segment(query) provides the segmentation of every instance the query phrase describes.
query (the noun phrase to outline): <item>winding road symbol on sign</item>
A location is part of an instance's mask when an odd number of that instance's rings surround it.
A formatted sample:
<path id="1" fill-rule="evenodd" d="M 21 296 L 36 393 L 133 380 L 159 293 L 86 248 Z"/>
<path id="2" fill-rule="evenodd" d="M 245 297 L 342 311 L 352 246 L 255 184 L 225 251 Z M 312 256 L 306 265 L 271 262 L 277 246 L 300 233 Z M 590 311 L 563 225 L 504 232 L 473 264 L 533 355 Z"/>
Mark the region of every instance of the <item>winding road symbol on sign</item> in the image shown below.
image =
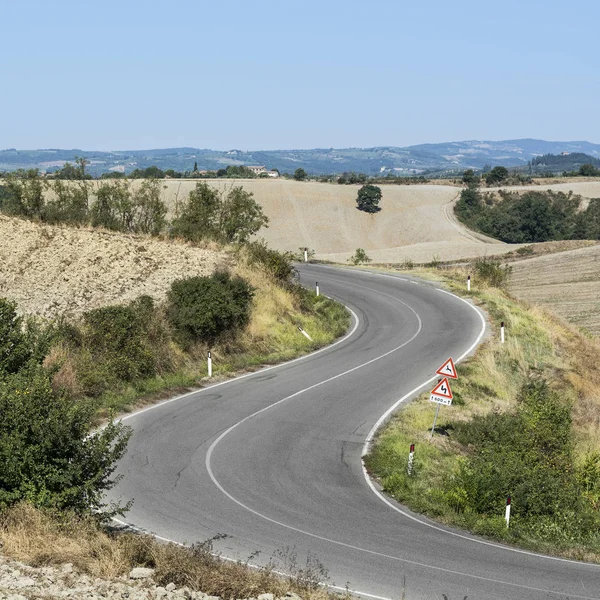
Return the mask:
<path id="1" fill-rule="evenodd" d="M 436 374 L 449 378 L 454 379 L 458 379 L 458 377 L 454 363 L 452 358 L 449 358 L 436 372 Z"/>
<path id="2" fill-rule="evenodd" d="M 443 378 L 430 393 L 430 401 L 435 402 L 439 404 L 450 405 L 452 401 L 453 396 L 447 378 Z"/>

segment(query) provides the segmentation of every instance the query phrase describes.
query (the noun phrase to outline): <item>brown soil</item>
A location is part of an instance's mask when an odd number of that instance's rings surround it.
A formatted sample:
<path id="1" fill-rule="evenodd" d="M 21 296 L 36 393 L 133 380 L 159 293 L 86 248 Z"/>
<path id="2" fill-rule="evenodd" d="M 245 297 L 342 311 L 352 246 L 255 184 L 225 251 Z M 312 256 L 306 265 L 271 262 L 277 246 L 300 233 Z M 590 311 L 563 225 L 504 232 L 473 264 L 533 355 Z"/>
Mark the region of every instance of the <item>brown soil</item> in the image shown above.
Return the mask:
<path id="1" fill-rule="evenodd" d="M 17 219 L 0 216 L 0 296 L 16 301 L 21 311 L 51 317 L 64 313 L 74 314 L 105 305 L 130 301 L 143 294 L 162 299 L 173 280 L 193 275 L 206 275 L 212 273 L 218 265 L 226 262 L 226 255 L 212 250 L 192 247 L 184 244 L 161 241 L 143 236 L 129 235 L 93 230 L 48 226 Z"/>

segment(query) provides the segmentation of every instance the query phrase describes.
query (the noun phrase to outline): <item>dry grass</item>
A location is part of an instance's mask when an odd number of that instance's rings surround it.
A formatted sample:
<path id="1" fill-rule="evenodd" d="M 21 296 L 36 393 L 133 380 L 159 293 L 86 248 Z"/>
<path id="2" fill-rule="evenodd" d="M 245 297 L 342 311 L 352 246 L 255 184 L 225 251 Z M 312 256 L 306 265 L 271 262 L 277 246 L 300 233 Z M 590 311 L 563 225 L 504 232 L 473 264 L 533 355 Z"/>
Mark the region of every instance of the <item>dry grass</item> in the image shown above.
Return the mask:
<path id="1" fill-rule="evenodd" d="M 152 537 L 126 533 L 110 533 L 100 528 L 93 519 L 77 519 L 66 515 L 52 516 L 35 509 L 27 504 L 20 504 L 5 512 L 0 519 L 0 538 L 4 555 L 34 566 L 56 565 L 72 563 L 76 570 L 97 577 L 110 579 L 127 574 L 133 568 L 139 566 L 155 568 L 154 580 L 160 585 L 174 584 L 224 598 L 251 598 L 263 593 L 271 593 L 280 598 L 290 591 L 299 594 L 306 600 L 325 600 L 330 594 L 318 584 L 327 574 L 317 560 L 310 560 L 302 566 L 295 562 L 293 555 L 282 552 L 283 562 L 258 569 L 249 568 L 246 564 L 222 560 L 212 554 L 210 542 L 189 547 L 158 543 Z M 281 577 L 274 573 L 275 568 L 285 569 L 289 577 Z"/>
<path id="2" fill-rule="evenodd" d="M 600 244 L 536 257 L 526 260 L 519 261 L 514 264 L 510 284 L 510 292 L 518 298 L 546 307 L 574 324 L 584 328 L 595 335 L 600 335 Z"/>

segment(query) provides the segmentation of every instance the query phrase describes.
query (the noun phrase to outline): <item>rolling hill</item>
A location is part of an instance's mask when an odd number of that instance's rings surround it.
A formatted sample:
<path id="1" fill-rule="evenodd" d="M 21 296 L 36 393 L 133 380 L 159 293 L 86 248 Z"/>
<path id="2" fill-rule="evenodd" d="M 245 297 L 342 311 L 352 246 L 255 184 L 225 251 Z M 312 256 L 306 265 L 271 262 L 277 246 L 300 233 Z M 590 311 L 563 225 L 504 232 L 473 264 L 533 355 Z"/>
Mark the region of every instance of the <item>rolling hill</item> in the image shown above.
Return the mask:
<path id="1" fill-rule="evenodd" d="M 90 160 L 89 172 L 96 175 L 113 170 L 129 172 L 155 165 L 164 170 L 191 171 L 196 161 L 200 170 L 214 170 L 233 165 L 264 165 L 268 168 L 290 173 L 301 167 L 311 174 L 327 174 L 354 171 L 372 175 L 388 172 L 404 175 L 431 173 L 457 172 L 469 168 L 482 169 L 485 165 L 524 166 L 535 157 L 563 152 L 584 153 L 596 158 L 600 157 L 600 145 L 582 141 L 555 142 L 531 139 L 500 141 L 465 141 L 418 145 L 403 147 L 388 146 L 368 148 L 272 150 L 246 151 L 236 149 L 221 151 L 188 147 L 147 150 L 129 150 L 105 152 L 76 149 L 0 150 L 0 171 L 22 168 L 38 168 L 43 171 L 53 171 L 79 156 Z"/>

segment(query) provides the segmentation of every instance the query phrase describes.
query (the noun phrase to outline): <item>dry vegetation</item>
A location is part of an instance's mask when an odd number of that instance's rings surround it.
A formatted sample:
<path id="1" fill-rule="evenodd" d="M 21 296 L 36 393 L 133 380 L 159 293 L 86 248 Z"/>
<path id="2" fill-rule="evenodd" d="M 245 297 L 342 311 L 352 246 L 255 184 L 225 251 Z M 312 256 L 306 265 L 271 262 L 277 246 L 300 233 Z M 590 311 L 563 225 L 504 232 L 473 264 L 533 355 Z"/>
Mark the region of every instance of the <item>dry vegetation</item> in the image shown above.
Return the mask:
<path id="1" fill-rule="evenodd" d="M 400 262 L 407 258 L 420 262 L 430 261 L 436 254 L 446 260 L 501 253 L 512 249 L 509 245 L 484 238 L 471 232 L 456 222 L 452 215 L 451 205 L 460 193 L 455 187 L 444 185 L 383 185 L 382 212 L 375 216 L 356 210 L 356 196 L 360 186 L 284 180 L 222 180 L 205 180 L 211 185 L 222 189 L 239 184 L 252 193 L 270 220 L 269 228 L 261 231 L 260 235 L 275 249 L 297 251 L 299 247 L 308 247 L 315 250 L 317 259 L 345 262 L 357 247 L 365 248 L 377 262 Z M 176 206 L 196 184 L 192 181 L 165 180 L 165 199 L 172 212 L 176 212 Z"/>
<path id="2" fill-rule="evenodd" d="M 542 532 L 516 528 L 506 529 L 499 511 L 497 519 L 454 508 L 454 501 L 447 490 L 459 470 L 459 465 L 470 450 L 455 441 L 452 430 L 456 423 L 469 422 L 477 415 L 490 415 L 514 410 L 522 386 L 533 376 L 543 375 L 571 408 L 575 466 L 579 469 L 586 460 L 600 452 L 600 375 L 597 366 L 600 350 L 599 343 L 553 314 L 537 306 L 515 300 L 501 290 L 487 286 L 484 282 L 473 280 L 472 298 L 487 311 L 491 322 L 491 337 L 479 347 L 474 357 L 459 367 L 459 380 L 452 384 L 455 400 L 452 406 L 442 408 L 436 429 L 441 433 L 431 438 L 430 433 L 434 409 L 428 394 L 424 394 L 397 413 L 379 436 L 369 464 L 386 489 L 399 500 L 417 511 L 431 515 L 444 522 L 481 534 L 536 550 L 582 560 L 600 561 L 600 538 L 597 531 L 589 531 L 590 539 L 585 541 L 574 535 L 561 538 L 552 531 Z M 446 270 L 443 276 L 437 271 L 416 271 L 417 275 L 445 281 L 453 291 L 465 295 L 464 283 L 467 269 Z M 418 449 L 416 468 L 419 476 L 406 480 L 406 449 L 415 442 Z M 507 335 L 506 344 L 499 344 L 499 326 L 501 321 L 505 322 Z M 594 497 L 589 501 L 596 504 L 599 499 Z"/>
<path id="3" fill-rule="evenodd" d="M 100 529 L 92 519 L 75 519 L 67 515 L 56 517 L 32 508 L 26 504 L 20 504 L 5 513 L 0 522 L 0 542 L 6 556 L 34 566 L 72 564 L 76 571 L 104 579 L 113 579 L 127 574 L 134 567 L 149 567 L 155 569 L 154 579 L 158 585 L 166 586 L 170 583 L 223 598 L 255 598 L 263 593 L 272 593 L 277 597 L 283 597 L 290 592 L 300 594 L 304 600 L 326 600 L 330 594 L 318 584 L 327 576 L 324 568 L 315 558 L 299 564 L 292 553 L 283 552 L 279 558 L 275 557 L 267 568 L 249 569 L 246 564 L 221 560 L 211 553 L 212 545 L 210 541 L 190 547 L 159 543 L 151 537 L 119 532 L 110 534 Z M 285 572 L 289 577 L 275 575 L 275 570 Z"/>
<path id="4" fill-rule="evenodd" d="M 510 291 L 518 298 L 546 307 L 574 324 L 582 327 L 596 335 L 600 335 L 600 244 L 591 246 L 538 256 L 516 262 L 512 265 L 513 269 L 510 281 Z"/>

